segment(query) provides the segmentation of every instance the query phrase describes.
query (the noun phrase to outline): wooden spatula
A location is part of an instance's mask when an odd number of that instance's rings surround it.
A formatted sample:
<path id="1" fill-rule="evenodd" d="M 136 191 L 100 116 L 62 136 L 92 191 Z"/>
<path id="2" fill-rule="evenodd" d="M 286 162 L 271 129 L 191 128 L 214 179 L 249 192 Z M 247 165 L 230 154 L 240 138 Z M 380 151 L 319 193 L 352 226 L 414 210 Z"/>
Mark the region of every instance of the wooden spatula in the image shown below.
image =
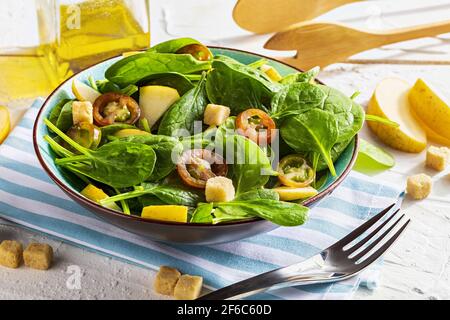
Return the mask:
<path id="1" fill-rule="evenodd" d="M 297 54 L 295 58 L 291 58 L 281 59 L 292 65 L 296 66 L 303 69 L 307 69 L 317 66 L 325 67 L 330 64 L 344 61 L 348 58 L 360 52 L 379 47 L 388 44 L 419 38 L 439 35 L 445 33 L 450 32 L 450 20 L 442 22 L 407 28 L 402 28 L 384 32 L 365 31 L 352 28 L 339 24 L 334 23 L 312 22 L 307 22 L 299 24 L 289 30 L 275 34 L 265 45 L 265 49 L 280 50 L 297 50 Z"/>
<path id="2" fill-rule="evenodd" d="M 233 16 L 238 25 L 249 31 L 260 34 L 281 31 L 292 25 L 303 21 L 310 20 L 327 12 L 335 8 L 345 4 L 360 1 L 358 0 L 239 0 L 234 9 Z"/>

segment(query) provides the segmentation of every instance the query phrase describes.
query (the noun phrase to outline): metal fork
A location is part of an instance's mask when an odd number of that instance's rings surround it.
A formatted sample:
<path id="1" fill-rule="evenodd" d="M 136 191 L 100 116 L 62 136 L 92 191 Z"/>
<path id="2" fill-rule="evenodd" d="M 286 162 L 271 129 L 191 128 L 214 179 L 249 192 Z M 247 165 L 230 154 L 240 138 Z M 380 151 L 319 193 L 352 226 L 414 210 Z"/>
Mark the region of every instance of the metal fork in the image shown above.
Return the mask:
<path id="1" fill-rule="evenodd" d="M 295 286 L 334 282 L 339 281 L 355 276 L 382 256 L 400 236 L 409 224 L 410 219 L 403 219 L 404 214 L 399 214 L 399 209 L 394 210 L 397 204 L 392 204 L 339 241 L 318 254 L 302 262 L 290 266 L 277 269 L 245 280 L 200 297 L 199 300 L 213 300 L 236 299 L 244 298 L 261 292 Z M 377 222 L 388 216 L 391 211 L 395 211 L 361 240 L 358 239 L 374 226 Z M 389 227 L 385 228 L 391 221 L 395 221 Z M 396 233 L 391 232 L 398 226 Z"/>

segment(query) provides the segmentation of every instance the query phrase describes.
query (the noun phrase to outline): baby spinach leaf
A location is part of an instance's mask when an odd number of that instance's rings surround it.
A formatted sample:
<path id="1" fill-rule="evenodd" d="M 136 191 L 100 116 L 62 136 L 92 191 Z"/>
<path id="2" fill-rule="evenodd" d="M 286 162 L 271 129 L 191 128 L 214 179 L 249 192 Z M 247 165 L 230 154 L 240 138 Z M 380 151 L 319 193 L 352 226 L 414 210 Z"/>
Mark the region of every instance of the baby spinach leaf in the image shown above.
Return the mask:
<path id="1" fill-rule="evenodd" d="M 371 144 L 363 139 L 359 139 L 359 144 L 360 142 L 358 156 L 354 169 L 361 172 L 365 173 L 369 173 L 375 171 L 380 171 L 385 170 L 391 168 L 395 165 L 395 160 L 393 156 L 389 153 L 381 148 Z"/>
<path id="2" fill-rule="evenodd" d="M 171 106 L 167 112 L 164 115 L 159 125 L 158 134 L 161 135 L 171 136 L 177 133 L 178 130 L 187 130 L 190 134 L 194 134 L 194 121 L 201 121 L 203 118 L 204 111 L 208 102 L 205 89 L 205 76 L 197 85 L 196 88 L 192 89 Z"/>
<path id="3" fill-rule="evenodd" d="M 101 126 L 102 138 L 101 144 L 103 144 L 107 143 L 109 138 L 119 131 L 125 129 L 136 129 L 136 127 L 132 125 L 126 124 L 121 124 L 118 123 L 110 125 L 102 127 Z"/>
<path id="4" fill-rule="evenodd" d="M 273 119 L 281 119 L 293 115 L 300 114 L 315 108 L 319 108 L 322 109 L 327 97 L 326 93 L 318 86 L 308 83 L 295 83 L 288 86 L 284 86 L 273 98 L 271 102 L 271 110 L 270 114 Z"/>
<path id="5" fill-rule="evenodd" d="M 272 222 L 281 226 L 296 226 L 304 224 L 307 220 L 309 209 L 298 204 L 268 199 L 256 199 L 258 200 L 239 201 L 235 201 L 218 203 L 214 203 L 215 210 L 213 214 L 214 215 L 213 222 L 214 224 L 227 221 L 247 219 L 251 217 L 258 217 Z"/>
<path id="6" fill-rule="evenodd" d="M 274 94 L 281 87 L 274 83 L 265 75 L 261 71 L 234 61 L 233 59 L 228 58 L 224 58 L 220 56 L 215 59 L 212 64 L 213 69 L 208 76 L 206 87 L 209 100 L 213 103 L 229 106 L 232 114 L 235 115 L 247 109 L 252 108 L 267 109 Z"/>
<path id="7" fill-rule="evenodd" d="M 131 200 L 136 200 L 140 203 L 141 207 L 142 207 L 140 211 L 137 212 L 142 212 L 142 208 L 143 208 L 149 206 L 163 205 L 167 205 L 169 204 L 161 200 L 157 197 L 149 194 L 148 196 L 147 194 L 136 198 L 128 199 L 128 201 Z"/>
<path id="8" fill-rule="evenodd" d="M 247 65 L 250 67 L 257 69 L 259 69 L 268 63 L 268 60 L 264 58 L 257 60 Z"/>
<path id="9" fill-rule="evenodd" d="M 175 53 L 182 48 L 188 45 L 195 44 L 201 44 L 200 42 L 192 38 L 186 38 L 188 37 L 184 38 L 180 38 L 166 41 L 158 44 L 150 48 L 147 52 L 169 53 Z"/>
<path id="10" fill-rule="evenodd" d="M 335 144 L 331 150 L 330 154 L 333 162 L 334 163 L 336 162 L 344 151 L 353 140 L 353 136 L 349 141 L 340 142 Z M 318 172 L 327 169 L 328 167 L 323 157 L 320 157 L 316 169 Z M 308 156 L 308 160 L 312 163 L 314 158 L 313 154 L 309 154 Z"/>
<path id="11" fill-rule="evenodd" d="M 63 99 L 53 108 L 49 116 L 49 120 L 55 125 L 57 125 L 57 122 L 63 108 L 66 104 L 73 101 L 74 100 L 68 99 Z"/>
<path id="12" fill-rule="evenodd" d="M 136 143 L 117 141 L 106 144 L 94 151 L 83 147 L 71 139 L 54 125 L 47 118 L 44 121 L 48 127 L 73 148 L 82 154 L 54 160 L 56 164 L 69 170 L 110 186 L 114 188 L 123 188 L 133 186 L 141 183 L 147 179 L 152 173 L 156 159 L 156 155 L 152 148 L 148 146 Z"/>
<path id="13" fill-rule="evenodd" d="M 194 212 L 190 221 L 192 223 L 212 223 L 213 221 L 212 211 L 213 209 L 213 204 L 211 203 L 200 203 Z"/>
<path id="14" fill-rule="evenodd" d="M 269 189 L 256 189 L 241 194 L 237 196 L 234 200 L 235 201 L 242 201 L 251 200 L 264 199 L 275 200 L 279 200 L 279 195 L 276 191 Z"/>
<path id="15" fill-rule="evenodd" d="M 73 125 L 73 120 L 72 105 L 73 101 L 69 101 L 63 106 L 56 122 L 56 127 L 60 129 L 61 131 L 65 132 L 69 130 Z"/>
<path id="16" fill-rule="evenodd" d="M 142 86 L 151 85 L 156 85 L 165 86 L 173 88 L 177 90 L 180 96 L 182 96 L 195 87 L 189 78 L 182 74 L 175 72 L 167 72 L 169 73 L 155 74 L 139 82 Z"/>
<path id="17" fill-rule="evenodd" d="M 388 119 L 374 115 L 365 114 L 365 120 L 368 121 L 376 122 L 380 123 L 396 128 L 400 126 L 398 123 Z"/>
<path id="18" fill-rule="evenodd" d="M 256 143 L 240 135 L 230 135 L 225 137 L 225 144 L 222 148 L 216 144 L 216 151 L 223 155 L 227 162 L 228 163 L 232 163 L 233 180 L 236 190 L 237 195 L 263 186 L 268 182 L 270 175 L 275 174 L 272 168 L 271 163 L 266 154 Z M 222 153 L 224 149 L 226 151 Z"/>
<path id="19" fill-rule="evenodd" d="M 339 132 L 336 119 L 333 114 L 319 109 L 314 109 L 302 114 L 290 117 L 284 121 L 281 127 L 281 136 L 289 146 L 299 153 L 305 153 L 312 152 L 316 157 L 320 155 L 323 157 L 332 175 L 335 177 L 336 173 L 330 153 L 332 148 L 337 141 Z"/>
<path id="20" fill-rule="evenodd" d="M 107 80 L 98 80 L 100 81 L 96 81 L 96 85 L 97 89 L 96 90 L 103 94 L 106 93 L 113 92 L 131 96 L 140 90 L 136 85 L 131 84 L 125 87 L 126 88 L 121 88 L 117 85 Z"/>
<path id="21" fill-rule="evenodd" d="M 316 67 L 308 71 L 300 73 L 296 73 L 290 74 L 286 76 L 281 80 L 280 81 L 281 84 L 287 85 L 295 83 L 313 83 L 320 71 L 320 67 Z"/>
<path id="22" fill-rule="evenodd" d="M 211 66 L 210 61 L 200 61 L 195 59 L 192 55 L 186 54 L 160 53 L 150 52 L 130 56 L 118 61 L 106 70 L 105 77 L 112 82 L 122 87 L 132 84 L 135 84 L 155 74 L 158 74 L 170 72 L 177 72 L 183 74 L 189 74 L 209 70 Z"/>
<path id="23" fill-rule="evenodd" d="M 123 141 L 146 145 L 152 147 L 156 155 L 157 159 L 153 172 L 147 179 L 147 181 L 159 181 L 167 176 L 175 169 L 177 160 L 183 150 L 183 145 L 179 140 L 171 137 L 158 135 L 147 135 L 145 136 L 132 136 L 119 139 L 119 141 Z"/>
<path id="24" fill-rule="evenodd" d="M 214 142 L 218 129 L 214 127 L 213 128 L 209 128 L 203 132 L 195 135 L 186 137 L 182 137 L 180 140 L 183 146 L 183 150 L 194 149 L 204 149 L 209 148 L 210 150 L 214 149 Z"/>
<path id="25" fill-rule="evenodd" d="M 144 145 L 134 143 L 122 142 L 112 142 L 101 147 L 94 151 L 85 152 L 83 155 L 60 159 L 56 159 L 55 163 L 70 170 L 88 177 L 99 182 L 103 183 L 115 188 L 124 188 L 139 184 L 146 180 L 151 174 L 155 165 L 156 157 L 155 153 L 152 148 Z"/>
<path id="26" fill-rule="evenodd" d="M 110 197 L 101 201 L 102 204 L 106 204 L 119 201 L 147 196 L 153 196 L 157 198 L 165 204 L 176 205 L 182 205 L 192 207 L 196 207 L 198 203 L 204 201 L 204 195 L 199 191 L 191 189 L 185 186 L 173 186 L 164 184 L 152 183 L 144 183 L 140 186 L 135 188 L 135 190 Z M 155 201 L 148 197 L 145 201 L 145 197 L 143 203 L 149 203 L 149 201 Z"/>
<path id="27" fill-rule="evenodd" d="M 349 141 L 363 126 L 365 117 L 365 113 L 362 107 L 344 94 L 336 89 L 320 85 L 318 86 L 324 91 L 327 96 L 324 102 L 323 109 L 324 110 L 331 113 L 335 116 L 337 123 L 339 132 L 337 142 Z"/>

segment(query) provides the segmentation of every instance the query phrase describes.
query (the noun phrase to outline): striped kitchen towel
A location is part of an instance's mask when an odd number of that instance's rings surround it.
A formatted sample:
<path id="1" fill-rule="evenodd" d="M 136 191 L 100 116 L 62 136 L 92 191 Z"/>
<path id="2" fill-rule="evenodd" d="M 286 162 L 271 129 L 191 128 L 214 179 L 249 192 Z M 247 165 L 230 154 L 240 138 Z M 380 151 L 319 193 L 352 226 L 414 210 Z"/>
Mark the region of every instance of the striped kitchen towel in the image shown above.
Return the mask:
<path id="1" fill-rule="evenodd" d="M 402 190 L 353 172 L 334 193 L 311 212 L 310 219 L 304 226 L 291 228 L 279 228 L 269 233 L 232 243 L 208 246 L 171 245 L 153 242 L 120 229 L 102 221 L 67 197 L 49 178 L 40 166 L 32 146 L 32 125 L 42 101 L 38 100 L 30 109 L 19 124 L 0 148 L 0 217 L 30 229 L 50 235 L 79 246 L 149 268 L 156 269 L 161 265 L 169 265 L 177 268 L 186 273 L 204 276 L 206 287 L 219 288 L 254 275 L 282 266 L 298 262 L 315 254 L 332 244 L 386 206 L 398 200 Z M 290 288 L 259 295 L 257 298 L 268 299 L 348 299 L 362 283 L 363 275 L 340 283 Z M 372 280 L 370 286 L 375 286 Z"/>

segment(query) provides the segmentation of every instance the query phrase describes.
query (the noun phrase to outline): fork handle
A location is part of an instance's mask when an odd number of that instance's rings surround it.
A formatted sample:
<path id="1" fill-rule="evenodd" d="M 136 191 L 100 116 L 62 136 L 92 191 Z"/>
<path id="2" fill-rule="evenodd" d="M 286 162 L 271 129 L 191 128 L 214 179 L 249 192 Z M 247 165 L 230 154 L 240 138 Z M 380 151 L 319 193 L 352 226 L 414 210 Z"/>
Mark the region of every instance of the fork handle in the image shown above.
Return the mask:
<path id="1" fill-rule="evenodd" d="M 384 39 L 384 44 L 392 43 L 410 40 L 420 38 L 434 36 L 450 32 L 450 20 L 434 23 L 419 26 L 397 29 L 391 32 L 380 34 L 380 37 Z"/>
<path id="2" fill-rule="evenodd" d="M 318 283 L 335 282 L 346 277 L 342 274 L 337 274 L 333 272 L 326 271 L 323 262 L 323 258 L 319 255 L 317 255 L 300 263 L 287 267 L 268 272 L 234 284 L 218 290 L 199 298 L 199 300 L 212 300 L 241 299 L 262 292 L 300 285 L 306 285 Z"/>

